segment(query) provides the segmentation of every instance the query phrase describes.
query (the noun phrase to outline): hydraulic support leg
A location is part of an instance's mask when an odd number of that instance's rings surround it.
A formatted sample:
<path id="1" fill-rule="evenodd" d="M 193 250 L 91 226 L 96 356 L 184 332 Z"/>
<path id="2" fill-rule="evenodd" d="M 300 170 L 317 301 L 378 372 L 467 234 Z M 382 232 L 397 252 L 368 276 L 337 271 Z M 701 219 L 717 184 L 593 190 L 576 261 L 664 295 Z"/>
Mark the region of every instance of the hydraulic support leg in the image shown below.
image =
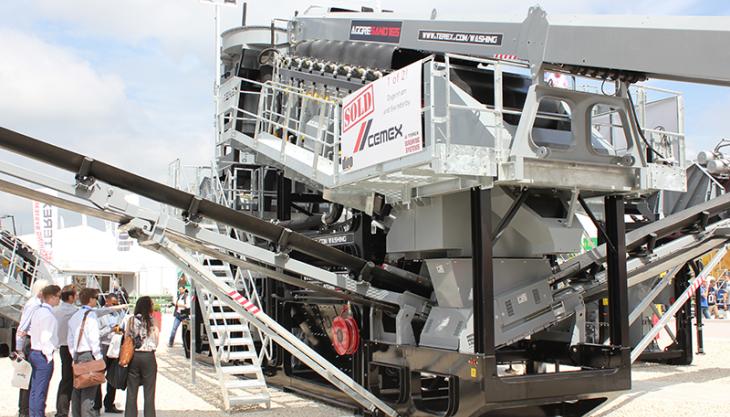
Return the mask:
<path id="1" fill-rule="evenodd" d="M 703 355 L 705 354 L 703 346 L 703 320 L 701 302 L 701 290 L 698 286 L 695 291 L 695 308 L 696 328 L 697 348 L 698 346 L 697 355 Z M 695 276 L 699 276 L 701 269 L 701 264 L 699 261 L 691 264 L 692 270 Z"/>
<path id="2" fill-rule="evenodd" d="M 491 213 L 491 189 L 483 189 L 474 186 L 471 190 L 472 259 L 473 267 L 473 275 L 474 345 L 475 353 L 494 355 L 495 351 L 494 302 Z"/>
<path id="3" fill-rule="evenodd" d="M 688 302 L 691 296 L 705 281 L 708 275 L 719 263 L 727 252 L 727 246 L 724 246 L 716 253 L 708 265 L 703 269 L 701 273 L 697 275 L 688 288 L 676 299 L 674 303 L 664 314 L 648 333 L 644 337 L 635 348 L 631 351 L 631 361 L 635 361 L 652 340 L 667 323 L 669 319 L 675 315 L 684 304 Z"/>
<path id="4" fill-rule="evenodd" d="M 627 280 L 626 257 L 624 212 L 624 201 L 622 196 L 607 196 L 605 200 L 606 234 L 608 239 L 607 252 L 607 273 L 609 306 L 609 318 L 610 328 L 609 332 L 611 344 L 617 346 L 629 346 L 628 284 Z"/>
<path id="5" fill-rule="evenodd" d="M 691 299 L 683 305 L 677 314 L 676 319 L 676 336 L 677 342 L 675 348 L 681 350 L 681 357 L 670 360 L 670 364 L 681 365 L 691 365 L 693 358 L 692 323 L 691 310 Z M 689 270 L 689 266 L 685 265 L 681 270 L 674 282 L 674 298 L 678 299 L 681 294 L 688 289 L 690 275 Z"/>
<path id="6" fill-rule="evenodd" d="M 291 220 L 291 211 L 290 207 L 291 203 L 291 180 L 283 176 L 283 173 L 277 173 L 277 219 L 281 221 Z M 263 190 L 261 192 L 263 195 Z"/>

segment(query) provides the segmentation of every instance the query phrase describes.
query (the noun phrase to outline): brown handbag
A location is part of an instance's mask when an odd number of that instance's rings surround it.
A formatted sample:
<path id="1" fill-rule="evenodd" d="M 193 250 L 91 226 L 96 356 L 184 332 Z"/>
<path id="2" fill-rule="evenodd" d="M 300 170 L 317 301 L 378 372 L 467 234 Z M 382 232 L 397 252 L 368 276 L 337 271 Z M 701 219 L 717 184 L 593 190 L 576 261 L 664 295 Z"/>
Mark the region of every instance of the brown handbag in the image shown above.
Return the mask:
<path id="1" fill-rule="evenodd" d="M 133 322 L 133 318 L 131 318 L 127 326 L 128 331 L 126 331 L 123 340 L 122 344 L 120 348 L 120 352 L 118 362 L 121 367 L 127 367 L 131 361 L 134 355 L 135 348 L 134 343 L 134 338 L 132 337 L 131 326 Z"/>
<path id="2" fill-rule="evenodd" d="M 105 370 L 106 368 L 104 360 L 91 360 L 93 361 L 81 362 L 75 362 L 72 364 L 73 372 L 73 387 L 76 389 L 83 389 L 103 384 L 105 381 Z M 86 319 L 90 311 L 87 311 L 84 315 L 81 325 L 79 336 L 76 347 L 78 348 L 83 336 Z"/>

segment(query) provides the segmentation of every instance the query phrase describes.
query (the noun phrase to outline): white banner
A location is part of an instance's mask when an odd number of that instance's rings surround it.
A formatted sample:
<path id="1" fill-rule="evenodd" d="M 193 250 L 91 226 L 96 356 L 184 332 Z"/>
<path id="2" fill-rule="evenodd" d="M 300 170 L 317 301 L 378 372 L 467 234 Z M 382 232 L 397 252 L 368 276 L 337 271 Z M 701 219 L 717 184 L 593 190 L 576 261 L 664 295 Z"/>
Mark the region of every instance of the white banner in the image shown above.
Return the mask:
<path id="1" fill-rule="evenodd" d="M 45 203 L 33 201 L 33 212 L 34 232 L 36 237 L 38 250 L 42 258 L 49 262 L 53 262 L 54 239 L 58 228 L 58 208 Z M 57 193 L 44 189 L 42 191 L 48 194 L 54 195 Z"/>
<path id="2" fill-rule="evenodd" d="M 418 61 L 371 83 L 349 95 L 343 100 L 341 141 L 342 145 L 342 170 L 346 172 L 358 170 L 421 151 L 423 147 L 421 110 L 422 62 Z"/>

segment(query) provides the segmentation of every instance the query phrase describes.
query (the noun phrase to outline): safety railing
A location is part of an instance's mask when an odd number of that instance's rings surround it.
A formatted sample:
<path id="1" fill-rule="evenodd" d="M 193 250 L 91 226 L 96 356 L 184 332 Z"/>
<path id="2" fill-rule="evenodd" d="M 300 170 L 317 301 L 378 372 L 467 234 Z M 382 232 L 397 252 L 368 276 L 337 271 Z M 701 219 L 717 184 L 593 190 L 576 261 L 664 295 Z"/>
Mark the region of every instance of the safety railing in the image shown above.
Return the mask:
<path id="1" fill-rule="evenodd" d="M 45 266 L 58 270 L 58 268 L 43 259 L 38 252 L 25 244 L 16 237 L 0 230 L 0 267 L 2 271 L 0 275 L 0 307 L 6 310 L 5 316 L 18 321 L 23 304 L 30 296 L 30 289 L 35 281 L 46 271 Z"/>
<path id="2" fill-rule="evenodd" d="M 442 93 L 446 103 L 444 114 L 438 114 L 433 99 L 429 109 L 432 113 L 430 133 L 436 143 L 445 143 L 448 147 L 453 141 L 453 136 L 457 131 L 453 131 L 454 112 L 469 112 L 476 115 L 485 114 L 491 115 L 491 120 L 482 120 L 483 126 L 491 130 L 495 138 L 495 149 L 498 155 L 509 151 L 511 137 L 505 128 L 507 124 L 504 116 L 522 117 L 525 109 L 505 106 L 504 81 L 506 74 L 529 75 L 528 64 L 518 61 L 482 58 L 453 54 L 445 54 L 443 68 L 440 72 L 447 79 Z M 635 109 L 639 125 L 649 145 L 638 139 L 636 144 L 645 152 L 650 148 L 661 156 L 654 161 L 668 162 L 685 168 L 683 98 L 680 92 L 649 86 L 633 86 L 631 90 L 636 98 Z M 492 71 L 494 86 L 492 100 L 493 104 L 465 105 L 454 103 L 452 96 L 452 69 L 457 69 L 462 62 L 477 64 L 478 69 L 487 69 Z M 604 84 L 594 80 L 598 85 L 578 84 L 575 76 L 570 76 L 571 81 L 561 88 L 595 94 L 611 95 L 604 90 Z M 595 121 L 592 124 L 592 136 L 600 141 L 606 139 L 604 143 L 613 144 L 610 138 L 604 138 L 601 132 L 602 127 L 610 132 L 627 127 L 620 123 Z M 571 123 L 570 109 L 565 109 L 560 113 L 542 111 L 538 109 L 535 116 L 536 120 L 548 120 Z M 668 129 L 661 126 L 654 127 L 647 124 L 647 115 L 652 116 L 652 112 L 663 111 L 666 118 L 676 121 L 675 129 Z M 672 100 L 676 107 L 672 108 L 673 114 L 665 114 L 671 106 L 667 105 L 662 108 L 654 105 L 662 100 Z M 621 147 L 619 143 L 613 152 L 617 156 L 621 156 Z M 429 94 L 433 97 L 437 92 L 431 82 Z M 600 116 L 596 105 L 593 116 Z"/>
<path id="3" fill-rule="evenodd" d="M 261 132 L 280 139 L 280 154 L 283 160 L 288 148 L 294 146 L 307 149 L 314 155 L 311 165 L 315 171 L 320 163 L 325 160 L 332 165 L 335 173 L 339 169 L 338 162 L 340 140 L 339 135 L 340 106 L 341 102 L 340 98 L 324 96 L 324 92 L 310 91 L 294 86 L 271 81 L 263 83 L 238 77 L 237 82 L 256 86 L 260 91 L 239 91 L 243 97 L 239 102 L 245 101 L 248 95 L 258 99 L 257 111 L 253 112 L 239 105 L 234 109 L 227 111 L 222 117 L 231 122 L 225 124 L 228 129 L 238 122 L 255 122 L 254 139 L 256 143 L 262 140 Z"/>
<path id="4" fill-rule="evenodd" d="M 535 164 L 550 162 L 585 163 L 587 173 L 590 167 L 612 165 L 612 175 L 618 178 L 624 168 L 647 167 L 647 149 L 660 156 L 653 158 L 653 162 L 668 162 L 675 166 L 684 164 L 684 137 L 682 129 L 663 129 L 639 124 L 645 137 L 640 136 L 634 121 L 644 119 L 642 110 L 635 118 L 621 100 L 610 94 L 575 94 L 575 81 L 564 95 L 553 89 L 553 98 L 544 89 L 529 93 L 523 107 L 514 103 L 525 91 L 510 92 L 515 78 L 530 77 L 530 69 L 525 62 L 446 54 L 443 61 L 423 60 L 422 113 L 424 120 L 422 151 L 352 170 L 343 169 L 346 159 L 342 151 L 341 125 L 343 98 L 348 92 L 311 84 L 285 84 L 275 79 L 265 82 L 233 77 L 226 82 L 225 105 L 219 114 L 225 121 L 221 139 L 235 137 L 226 133 L 233 128 L 246 134 L 238 137 L 246 146 L 274 161 L 274 165 L 299 173 L 301 178 L 332 188 L 348 185 L 378 192 L 396 199 L 407 199 L 422 193 L 413 189 L 453 180 L 453 175 L 466 175 L 470 178 L 497 177 L 502 164 L 508 164 L 513 156 L 536 160 Z M 576 129 L 572 103 L 581 108 L 593 106 L 593 112 L 603 103 L 612 103 L 621 114 L 623 126 L 616 125 L 613 120 L 598 120 L 587 130 Z M 486 78 L 493 77 L 491 97 L 461 89 L 459 80 L 452 79 L 460 69 L 483 70 Z M 626 145 L 604 136 L 601 129 L 611 131 L 623 129 Z M 520 177 L 521 167 L 508 167 L 507 180 L 531 180 Z M 593 182 L 586 179 L 580 187 L 607 187 L 599 180 Z M 247 122 L 249 129 L 242 132 L 235 127 Z M 532 119 L 529 125 L 519 121 L 526 115 Z M 549 106 L 541 105 L 547 99 L 556 102 Z M 454 180 L 453 187 L 463 187 L 462 183 Z M 428 190 L 445 190 L 434 186 Z M 310 85 L 311 89 L 298 86 Z"/>
<path id="5" fill-rule="evenodd" d="M 42 260 L 39 254 L 35 253 L 31 248 L 23 244 L 15 237 L 11 238 L 4 233 L 0 233 L 0 261 L 3 271 L 6 275 L 6 279 L 11 278 L 19 283 L 28 282 L 27 287 L 31 286 L 37 275 L 40 263 Z M 28 253 L 24 257 L 20 252 L 21 249 Z M 32 255 L 34 259 L 26 259 L 27 255 Z"/>
<path id="6" fill-rule="evenodd" d="M 243 291 L 246 298 L 259 308 L 263 308 L 256 283 L 256 280 L 249 270 L 244 270 L 238 267 L 234 276 L 234 281 Z M 265 358 L 269 359 L 273 358 L 273 344 L 269 336 L 262 332 L 261 329 L 255 328 L 258 337 L 261 342 L 261 346 L 259 354 L 260 363 Z M 217 203 L 231 208 L 232 201 L 226 197 L 223 185 L 218 176 L 213 176 L 213 184 L 214 194 L 217 198 Z M 254 241 L 253 236 L 247 233 L 244 233 L 234 228 L 225 226 L 226 234 L 238 239 L 250 242 Z"/>
<path id="7" fill-rule="evenodd" d="M 529 65 L 519 62 L 485 58 L 480 58 L 456 54 L 446 54 L 444 60 L 445 65 L 443 72 L 446 78 L 445 88 L 443 92 L 446 102 L 444 118 L 433 113 L 431 130 L 434 143 L 444 143 L 449 147 L 452 142 L 452 112 L 464 111 L 477 114 L 486 113 L 494 117 L 493 123 L 482 124 L 485 127 L 494 129 L 495 141 L 495 146 L 497 150 L 509 148 L 509 137 L 504 129 L 505 125 L 504 115 L 522 116 L 522 109 L 504 107 L 504 72 L 517 72 L 526 70 Z M 452 87 L 451 70 L 457 66 L 451 63 L 455 60 L 476 63 L 479 69 L 493 69 L 494 84 L 493 105 L 484 104 L 476 105 L 462 105 L 453 103 L 451 91 Z M 431 111 L 435 112 L 435 98 L 436 93 L 434 84 L 432 79 L 430 92 L 431 100 Z M 560 115 L 545 114 L 540 117 L 559 117 Z M 445 125 L 445 130 L 441 129 L 435 125 Z"/>
<path id="8" fill-rule="evenodd" d="M 654 154 L 655 162 L 671 163 L 685 169 L 688 165 L 685 149 L 684 98 L 682 92 L 646 85 L 633 85 L 629 91 L 633 98 L 634 110 L 640 130 L 650 147 L 648 151 Z M 603 90 L 603 86 L 581 84 L 574 87 L 578 90 L 598 94 L 606 94 Z M 614 123 L 596 122 L 595 114 L 592 128 L 597 129 L 604 127 L 609 129 L 622 128 L 622 124 Z"/>

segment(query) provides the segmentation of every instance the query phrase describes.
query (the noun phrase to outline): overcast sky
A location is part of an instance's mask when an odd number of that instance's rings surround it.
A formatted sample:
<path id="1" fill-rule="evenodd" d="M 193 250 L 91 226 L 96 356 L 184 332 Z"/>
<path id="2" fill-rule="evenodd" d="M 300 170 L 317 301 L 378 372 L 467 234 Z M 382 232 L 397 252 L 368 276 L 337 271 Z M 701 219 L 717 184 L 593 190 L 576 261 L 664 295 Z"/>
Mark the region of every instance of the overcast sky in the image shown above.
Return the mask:
<path id="1" fill-rule="evenodd" d="M 168 164 L 178 157 L 188 164 L 206 164 L 212 154 L 213 115 L 214 41 L 213 8 L 196 0 L 29 0 L 0 2 L 0 125 L 59 145 L 161 181 L 166 180 Z M 381 0 L 382 7 L 418 17 L 427 17 L 435 7 L 440 18 L 487 18 L 496 14 L 526 15 L 528 7 L 538 3 L 550 14 L 609 14 L 726 15 L 730 10 L 728 2 L 684 0 L 599 0 L 526 1 L 458 0 Z M 730 129 L 725 121 L 730 103 L 730 91 L 725 88 L 686 85 L 662 82 L 655 85 L 685 90 L 686 96 L 688 147 L 691 153 L 713 145 L 720 137 L 730 137 Z M 248 24 L 268 24 L 273 17 L 288 18 L 308 4 L 302 1 L 278 0 L 274 2 L 249 1 Z M 0 201 L 0 214 L 21 215 L 21 232 L 30 233 L 30 202 L 3 195 Z M 241 12 L 239 8 L 222 8 L 222 30 L 240 24 Z M 0 158 L 9 160 L 3 152 Z"/>

